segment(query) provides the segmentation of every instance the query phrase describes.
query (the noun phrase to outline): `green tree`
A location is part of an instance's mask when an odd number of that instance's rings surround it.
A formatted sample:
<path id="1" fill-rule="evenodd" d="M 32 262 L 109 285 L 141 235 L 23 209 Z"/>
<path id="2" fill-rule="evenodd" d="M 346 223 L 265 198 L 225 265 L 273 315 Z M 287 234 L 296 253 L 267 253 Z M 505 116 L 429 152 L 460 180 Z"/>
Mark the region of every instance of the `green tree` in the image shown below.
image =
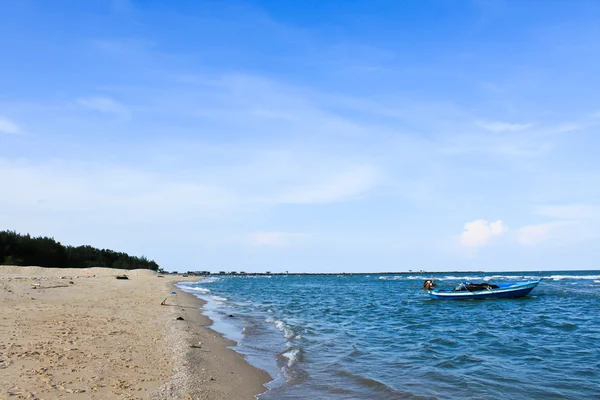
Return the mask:
<path id="1" fill-rule="evenodd" d="M 109 249 L 98 249 L 88 245 L 75 247 L 71 246 L 64 246 L 53 238 L 47 237 L 32 237 L 28 234 L 22 235 L 12 231 L 0 231 L 0 264 L 7 265 L 12 265 L 72 268 L 97 267 L 108 267 L 124 269 L 132 269 L 137 268 L 159 270 L 158 264 L 144 256 L 136 257 L 120 252 L 116 252 Z"/>

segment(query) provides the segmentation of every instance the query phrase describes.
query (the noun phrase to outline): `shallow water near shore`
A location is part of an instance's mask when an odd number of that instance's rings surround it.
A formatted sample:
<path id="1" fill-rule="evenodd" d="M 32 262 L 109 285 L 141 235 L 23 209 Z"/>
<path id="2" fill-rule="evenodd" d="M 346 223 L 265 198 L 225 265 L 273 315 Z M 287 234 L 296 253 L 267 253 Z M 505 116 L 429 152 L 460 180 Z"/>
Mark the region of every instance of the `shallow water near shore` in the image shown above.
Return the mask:
<path id="1" fill-rule="evenodd" d="M 202 281 L 179 284 L 181 288 L 208 301 L 204 311 L 214 322 L 212 328 L 237 342 L 236 350 L 245 355 L 249 362 L 271 374 L 274 379 L 260 400 L 313 398 L 322 399 L 400 399 L 493 398 L 530 399 L 599 398 L 600 388 L 600 271 L 550 271 L 552 272 L 418 274 L 232 276 L 208 278 Z M 517 299 L 458 301 L 430 300 L 421 288 L 423 279 L 434 278 L 441 285 L 454 286 L 463 280 L 499 282 L 505 280 L 544 279 L 528 297 Z"/>

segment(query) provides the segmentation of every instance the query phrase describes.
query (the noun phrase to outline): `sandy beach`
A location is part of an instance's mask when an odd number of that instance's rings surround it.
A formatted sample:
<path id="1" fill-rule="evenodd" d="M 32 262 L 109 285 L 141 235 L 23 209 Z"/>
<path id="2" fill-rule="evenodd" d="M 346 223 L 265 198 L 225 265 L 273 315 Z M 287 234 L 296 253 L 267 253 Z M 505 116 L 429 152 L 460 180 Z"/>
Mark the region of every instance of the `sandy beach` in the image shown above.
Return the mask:
<path id="1" fill-rule="evenodd" d="M 263 384 L 270 380 L 268 374 L 251 366 L 238 354 L 226 347 L 234 344 L 206 327 L 212 322 L 200 313 L 202 301 L 173 287 L 174 283 L 192 278 L 169 276 L 160 278 L 146 270 L 125 271 L 100 268 L 86 269 L 63 269 L 0 266 L 0 399 L 251 399 L 265 391 Z M 115 280 L 115 274 L 128 274 L 129 280 Z"/>

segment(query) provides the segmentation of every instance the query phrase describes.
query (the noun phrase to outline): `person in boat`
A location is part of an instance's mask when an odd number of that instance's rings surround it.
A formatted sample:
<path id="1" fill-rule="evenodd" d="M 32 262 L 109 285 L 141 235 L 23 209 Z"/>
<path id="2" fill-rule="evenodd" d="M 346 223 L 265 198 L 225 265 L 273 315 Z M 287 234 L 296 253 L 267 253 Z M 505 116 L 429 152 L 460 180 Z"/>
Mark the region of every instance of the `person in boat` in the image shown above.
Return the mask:
<path id="1" fill-rule="evenodd" d="M 425 280 L 424 284 L 423 285 L 423 289 L 426 291 L 431 289 L 435 287 L 436 285 L 434 281 L 432 280 Z"/>

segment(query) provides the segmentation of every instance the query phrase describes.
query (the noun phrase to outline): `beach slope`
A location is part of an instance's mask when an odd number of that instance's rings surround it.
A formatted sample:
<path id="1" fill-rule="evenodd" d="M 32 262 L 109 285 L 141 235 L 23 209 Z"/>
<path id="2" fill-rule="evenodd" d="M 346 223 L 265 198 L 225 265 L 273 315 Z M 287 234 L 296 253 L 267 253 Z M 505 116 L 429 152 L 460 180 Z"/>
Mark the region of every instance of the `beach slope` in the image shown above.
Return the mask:
<path id="1" fill-rule="evenodd" d="M 227 347 L 234 344 L 207 328 L 211 321 L 200 314 L 201 300 L 174 288 L 173 283 L 187 279 L 173 276 L 158 277 L 149 270 L 122 271 L 102 268 L 82 269 L 64 269 L 0 266 L 0 399 L 38 398 L 51 399 L 251 399 L 265 390 L 263 385 L 270 379 L 266 373 L 247 364 L 241 356 Z M 127 274 L 128 280 L 114 279 L 117 274 Z"/>

